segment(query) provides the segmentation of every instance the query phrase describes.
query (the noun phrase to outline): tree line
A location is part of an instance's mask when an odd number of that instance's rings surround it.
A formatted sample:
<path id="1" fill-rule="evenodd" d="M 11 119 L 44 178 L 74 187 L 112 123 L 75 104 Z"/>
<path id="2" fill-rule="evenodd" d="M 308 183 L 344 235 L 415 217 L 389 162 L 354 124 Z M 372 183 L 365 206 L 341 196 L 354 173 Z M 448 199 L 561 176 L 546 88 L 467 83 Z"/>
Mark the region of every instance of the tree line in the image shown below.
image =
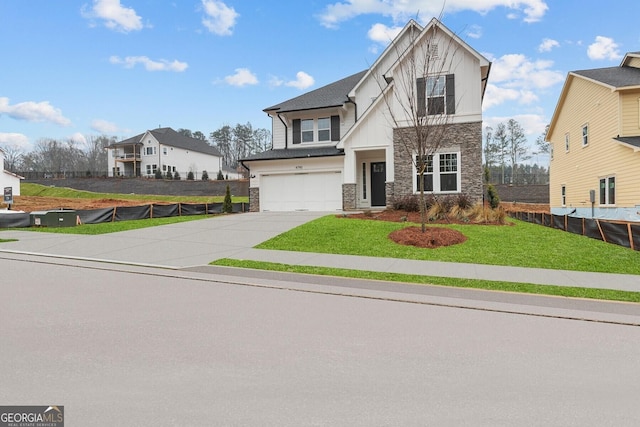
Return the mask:
<path id="1" fill-rule="evenodd" d="M 490 183 L 525 185 L 530 184 L 548 184 L 549 168 L 538 164 L 537 160 L 533 165 L 526 161 L 531 160 L 533 155 L 549 155 L 549 145 L 545 139 L 549 126 L 547 125 L 543 134 L 536 139 L 533 151 L 527 139 L 523 128 L 516 120 L 511 119 L 504 123 L 500 123 L 494 128 L 488 126 L 484 128 L 483 143 L 483 157 Z"/>
<path id="2" fill-rule="evenodd" d="M 26 151 L 20 146 L 13 144 L 6 144 L 0 145 L 5 154 L 4 169 L 29 178 L 56 177 L 63 177 L 106 176 L 108 168 L 106 147 L 125 138 L 103 135 L 98 136 L 90 135 L 84 137 L 82 141 L 69 138 L 65 139 L 43 138 L 36 141 L 30 151 Z M 252 127 L 251 122 L 246 124 L 226 125 L 210 133 L 208 137 L 202 132 L 181 128 L 176 131 L 183 135 L 204 141 L 217 148 L 221 152 L 224 164 L 232 168 L 237 167 L 239 160 L 252 154 L 267 150 L 271 147 L 271 132 L 266 129 Z"/>

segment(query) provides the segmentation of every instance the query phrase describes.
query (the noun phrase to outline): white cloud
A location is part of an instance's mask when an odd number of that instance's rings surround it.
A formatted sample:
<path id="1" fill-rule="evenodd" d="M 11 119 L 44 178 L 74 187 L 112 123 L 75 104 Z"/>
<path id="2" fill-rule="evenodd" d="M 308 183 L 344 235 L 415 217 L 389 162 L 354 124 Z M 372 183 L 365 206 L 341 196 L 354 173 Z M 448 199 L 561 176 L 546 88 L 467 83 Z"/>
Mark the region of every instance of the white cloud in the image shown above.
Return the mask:
<path id="1" fill-rule="evenodd" d="M 369 39 L 375 42 L 386 46 L 399 34 L 403 27 L 399 26 L 389 27 L 383 24 L 377 23 L 372 26 L 369 30 L 367 34 Z"/>
<path id="2" fill-rule="evenodd" d="M 268 83 L 270 87 L 278 87 L 283 85 L 284 83 L 284 81 L 276 76 L 270 76 L 269 81 L 269 83 Z"/>
<path id="3" fill-rule="evenodd" d="M 315 82 L 314 78 L 308 74 L 300 70 L 296 75 L 296 80 L 289 81 L 285 83 L 286 86 L 293 87 L 302 90 L 312 86 Z"/>
<path id="4" fill-rule="evenodd" d="M 538 51 L 541 52 L 548 52 L 552 50 L 552 49 L 560 46 L 559 42 L 555 40 L 547 38 L 545 38 L 538 47 Z"/>
<path id="5" fill-rule="evenodd" d="M 252 73 L 249 69 L 245 68 L 235 68 L 235 74 L 227 76 L 223 79 L 226 83 L 232 86 L 236 86 L 241 87 L 249 85 L 253 85 L 258 84 L 258 80 L 255 74 Z"/>
<path id="6" fill-rule="evenodd" d="M 474 39 L 478 39 L 482 37 L 483 33 L 483 28 L 477 25 L 471 25 L 466 31 L 467 36 Z"/>
<path id="7" fill-rule="evenodd" d="M 14 119 L 19 120 L 23 120 L 31 122 L 49 122 L 64 126 L 68 126 L 72 123 L 68 118 L 64 117 L 60 109 L 55 108 L 47 101 L 37 102 L 29 101 L 11 105 L 9 103 L 9 98 L 4 97 L 0 97 L 0 115 L 5 114 Z"/>
<path id="8" fill-rule="evenodd" d="M 77 132 L 68 137 L 70 140 L 81 144 L 86 144 L 87 140 L 85 136 L 81 133 L 79 132 Z"/>
<path id="9" fill-rule="evenodd" d="M 120 132 L 119 127 L 115 124 L 111 122 L 104 120 L 100 119 L 96 119 L 91 122 L 91 129 L 102 134 L 110 135 Z"/>
<path id="10" fill-rule="evenodd" d="M 589 46 L 587 52 L 589 58 L 593 60 L 618 60 L 622 58 L 621 54 L 618 50 L 618 45 L 612 38 L 601 36 L 597 36 L 594 43 Z"/>
<path id="11" fill-rule="evenodd" d="M 202 0 L 202 4 L 206 15 L 202 20 L 203 25 L 211 32 L 218 35 L 224 36 L 232 34 L 232 31 L 237 19 L 240 15 L 236 12 L 234 8 L 228 6 L 221 1 L 213 0 Z"/>
<path id="12" fill-rule="evenodd" d="M 127 32 L 135 30 L 141 30 L 143 26 L 141 17 L 137 15 L 136 11 L 132 8 L 125 7 L 120 4 L 120 0 L 94 0 L 91 9 L 86 5 L 83 6 L 81 12 L 84 17 L 90 19 L 97 18 L 105 21 L 105 26 L 110 29 L 123 32 Z"/>
<path id="13" fill-rule="evenodd" d="M 109 61 L 113 64 L 117 64 L 122 65 L 126 68 L 132 68 L 138 64 L 143 64 L 143 65 L 147 71 L 163 71 L 182 72 L 189 68 L 187 63 L 175 60 L 171 62 L 163 59 L 155 61 L 145 56 L 130 56 L 123 58 L 116 56 L 110 56 Z"/>
<path id="14" fill-rule="evenodd" d="M 483 104 L 483 109 L 487 109 L 493 106 L 499 105 L 507 101 L 516 101 L 521 104 L 531 104 L 538 100 L 538 95 L 541 91 L 564 81 L 565 75 L 558 71 L 551 69 L 553 62 L 546 60 L 532 60 L 521 54 L 508 54 L 492 61 L 492 67 Z"/>
<path id="15" fill-rule="evenodd" d="M 19 133 L 4 133 L 0 132 L 0 144 L 7 146 L 15 146 L 23 149 L 29 147 L 29 142 L 28 137 L 24 135 Z"/>
<path id="16" fill-rule="evenodd" d="M 320 23 L 327 28 L 336 28 L 340 23 L 364 14 L 377 14 L 390 17 L 397 23 L 404 22 L 410 18 L 415 18 L 417 11 L 423 17 L 440 16 L 443 2 L 437 2 L 429 0 L 345 0 L 341 2 L 329 4 L 319 16 Z M 473 11 L 480 13 L 486 13 L 493 9 L 500 7 L 505 7 L 519 14 L 524 14 L 523 21 L 528 22 L 535 22 L 541 20 L 548 8 L 545 0 L 476 0 L 472 1 L 466 0 L 449 0 L 444 5 L 444 12 Z"/>
<path id="17" fill-rule="evenodd" d="M 523 127 L 526 137 L 534 139 L 543 134 L 548 123 L 548 119 L 541 115 L 535 114 L 519 114 L 521 115 L 505 116 L 499 116 L 483 117 L 483 127 L 490 126 L 495 130 L 498 124 L 502 123 L 506 124 L 511 118 L 515 120 Z"/>

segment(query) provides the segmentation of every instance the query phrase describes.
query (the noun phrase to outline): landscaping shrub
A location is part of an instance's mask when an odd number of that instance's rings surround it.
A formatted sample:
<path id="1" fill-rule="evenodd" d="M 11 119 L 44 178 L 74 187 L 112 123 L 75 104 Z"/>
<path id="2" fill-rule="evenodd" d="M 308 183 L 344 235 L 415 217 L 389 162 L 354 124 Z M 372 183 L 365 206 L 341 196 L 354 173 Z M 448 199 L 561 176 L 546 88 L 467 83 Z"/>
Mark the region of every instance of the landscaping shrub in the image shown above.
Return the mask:
<path id="1" fill-rule="evenodd" d="M 160 169 L 156 169 L 155 173 L 154 176 L 155 174 L 155 179 L 162 179 L 163 177 L 162 173 Z"/>
<path id="2" fill-rule="evenodd" d="M 176 171 L 173 178 L 176 180 L 180 180 L 181 179 L 180 175 L 178 171 Z"/>
<path id="3" fill-rule="evenodd" d="M 222 209 L 223 213 L 232 213 L 233 209 L 232 202 L 229 185 L 227 185 L 224 199 Z"/>
<path id="4" fill-rule="evenodd" d="M 194 173 L 191 171 L 189 171 L 187 176 L 187 180 L 189 180 L 193 181 L 194 179 Z"/>
<path id="5" fill-rule="evenodd" d="M 201 179 L 204 181 L 208 181 L 209 179 L 209 178 L 208 174 L 206 170 L 203 170 Z"/>
<path id="6" fill-rule="evenodd" d="M 173 179 L 173 176 L 171 171 L 169 169 L 166 174 L 166 179 L 171 180 Z"/>
<path id="7" fill-rule="evenodd" d="M 460 194 L 454 199 L 454 204 L 463 210 L 467 210 L 473 206 L 473 204 L 470 198 L 465 194 Z"/>
<path id="8" fill-rule="evenodd" d="M 404 195 L 406 196 L 395 197 L 392 202 L 392 208 L 395 210 L 402 210 L 408 212 L 419 212 L 419 197 L 416 195 Z"/>
<path id="9" fill-rule="evenodd" d="M 489 204 L 492 209 L 497 209 L 500 204 L 500 200 L 497 191 L 493 185 L 489 184 L 487 187 L 487 192 Z"/>
<path id="10" fill-rule="evenodd" d="M 219 180 L 223 180 L 225 179 L 223 174 L 221 170 L 219 170 L 218 174 L 216 179 Z"/>

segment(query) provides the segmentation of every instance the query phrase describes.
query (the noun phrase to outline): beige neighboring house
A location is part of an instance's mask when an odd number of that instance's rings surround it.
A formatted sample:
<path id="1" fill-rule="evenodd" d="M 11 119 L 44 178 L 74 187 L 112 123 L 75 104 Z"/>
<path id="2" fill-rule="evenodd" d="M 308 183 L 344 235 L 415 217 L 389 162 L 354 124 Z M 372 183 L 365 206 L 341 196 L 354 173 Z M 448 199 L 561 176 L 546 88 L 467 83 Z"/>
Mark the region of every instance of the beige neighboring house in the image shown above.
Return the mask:
<path id="1" fill-rule="evenodd" d="M 23 177 L 8 171 L 4 170 L 4 163 L 5 155 L 2 149 L 0 147 L 0 191 L 4 192 L 5 188 L 11 187 L 12 191 L 12 196 L 20 196 L 20 181 Z"/>
<path id="2" fill-rule="evenodd" d="M 418 175 L 412 159 L 417 153 L 410 153 L 399 140 L 398 133 L 406 133 L 412 123 L 404 118 L 412 108 L 422 116 L 444 116 L 450 127 L 437 152 L 429 156 L 430 166 L 424 176 L 426 191 L 441 197 L 457 197 L 462 194 L 474 201 L 482 200 L 482 102 L 490 69 L 490 62 L 435 18 L 423 27 L 412 20 L 403 29 L 368 70 L 361 71 L 309 92 L 264 109 L 272 120 L 272 149 L 243 159 L 242 164 L 250 170 L 250 211 L 293 211 L 297 210 L 330 211 L 356 209 L 382 208 L 392 205 L 394 199 L 418 193 Z M 425 66 L 427 55 L 437 73 L 429 73 Z M 397 127 L 390 119 L 390 107 L 399 118 Z M 407 75 L 416 76 L 415 80 L 402 79 Z M 414 67 L 414 73 L 406 73 L 407 67 Z M 409 99 L 413 99 L 416 105 L 408 106 Z"/>
<path id="3" fill-rule="evenodd" d="M 552 214 L 604 219 L 640 221 L 640 52 L 627 53 L 619 66 L 569 72 L 554 113 L 546 139 L 551 145 L 550 176 L 550 206 Z"/>

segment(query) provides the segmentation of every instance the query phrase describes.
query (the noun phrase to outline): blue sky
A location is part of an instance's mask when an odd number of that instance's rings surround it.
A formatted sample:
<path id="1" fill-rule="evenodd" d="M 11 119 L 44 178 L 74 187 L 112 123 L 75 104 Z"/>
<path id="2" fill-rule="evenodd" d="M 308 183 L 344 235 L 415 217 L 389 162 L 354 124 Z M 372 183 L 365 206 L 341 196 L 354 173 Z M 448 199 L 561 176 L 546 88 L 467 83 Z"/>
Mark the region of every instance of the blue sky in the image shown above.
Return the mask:
<path id="1" fill-rule="evenodd" d="M 41 138 L 75 139 L 80 142 L 87 136 L 105 134 L 125 138 L 159 126 L 190 129 L 208 134 L 224 125 L 249 122 L 255 127 L 270 128 L 270 121 L 262 109 L 370 67 L 394 33 L 413 17 L 423 24 L 441 12 L 442 0 L 276 0 L 78 0 L 0 0 L 0 145 L 20 145 L 26 152 Z M 617 66 L 626 52 L 640 51 L 640 3 L 585 0 L 448 0 L 444 6 L 443 23 L 493 63 L 484 103 L 484 125 L 493 125 L 513 118 L 519 121 L 533 143 L 550 120 L 567 73 L 572 70 Z"/>

